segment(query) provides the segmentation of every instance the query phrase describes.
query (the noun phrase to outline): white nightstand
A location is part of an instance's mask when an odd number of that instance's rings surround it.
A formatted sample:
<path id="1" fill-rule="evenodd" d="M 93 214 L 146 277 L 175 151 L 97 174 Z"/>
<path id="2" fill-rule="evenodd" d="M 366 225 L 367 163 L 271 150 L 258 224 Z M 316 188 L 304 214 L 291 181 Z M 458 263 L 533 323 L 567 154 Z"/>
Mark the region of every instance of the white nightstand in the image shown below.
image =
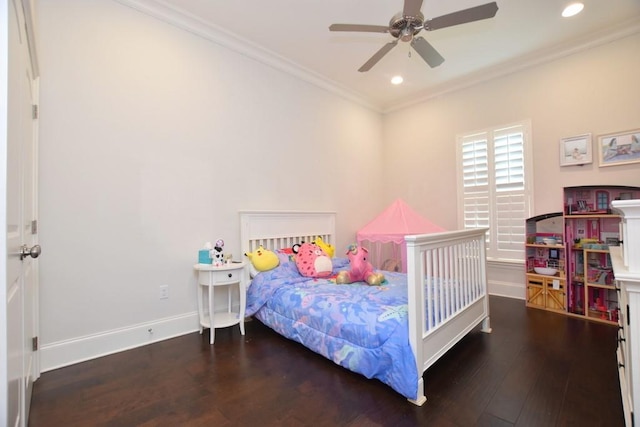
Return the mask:
<path id="1" fill-rule="evenodd" d="M 197 294 L 200 325 L 200 333 L 203 333 L 203 328 L 210 327 L 210 344 L 214 344 L 215 334 L 215 328 L 220 328 L 232 326 L 239 323 L 241 334 L 244 335 L 244 319 L 246 300 L 246 262 L 236 262 L 215 268 L 212 264 L 197 264 L 193 267 L 198 271 L 198 290 Z M 221 312 L 214 312 L 214 299 L 215 295 L 214 286 L 227 286 L 227 311 Z M 232 311 L 232 291 L 233 286 L 237 286 L 239 291 L 240 300 L 239 305 L 239 311 Z M 208 312 L 205 314 L 204 297 L 205 288 L 207 288 Z"/>

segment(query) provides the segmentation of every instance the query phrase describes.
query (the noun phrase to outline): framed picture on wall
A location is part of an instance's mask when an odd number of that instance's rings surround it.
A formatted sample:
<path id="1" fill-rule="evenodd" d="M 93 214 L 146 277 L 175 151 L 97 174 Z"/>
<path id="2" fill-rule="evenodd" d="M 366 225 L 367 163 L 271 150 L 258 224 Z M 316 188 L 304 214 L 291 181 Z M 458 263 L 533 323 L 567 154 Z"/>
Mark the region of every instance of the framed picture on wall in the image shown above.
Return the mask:
<path id="1" fill-rule="evenodd" d="M 590 133 L 581 135 L 560 139 L 560 166 L 567 166 L 588 164 L 593 162 L 592 155 L 592 137 Z"/>
<path id="2" fill-rule="evenodd" d="M 599 167 L 636 163 L 640 163 L 640 129 L 629 131 L 598 136 Z"/>

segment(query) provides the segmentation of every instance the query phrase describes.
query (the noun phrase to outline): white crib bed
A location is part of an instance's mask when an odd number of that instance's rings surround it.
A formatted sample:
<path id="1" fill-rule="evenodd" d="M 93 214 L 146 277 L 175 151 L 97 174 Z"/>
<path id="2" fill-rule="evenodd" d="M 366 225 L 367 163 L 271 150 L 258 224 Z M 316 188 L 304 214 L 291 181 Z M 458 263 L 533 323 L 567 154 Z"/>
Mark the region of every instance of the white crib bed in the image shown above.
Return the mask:
<path id="1" fill-rule="evenodd" d="M 408 312 L 409 342 L 414 355 L 418 374 L 416 379 L 410 379 L 417 383 L 417 399 L 407 399 L 418 406 L 426 401 L 422 374 L 471 330 L 480 324 L 482 332 L 491 332 L 489 317 L 489 304 L 487 290 L 485 240 L 486 229 L 478 229 L 438 233 L 426 235 L 406 236 L 407 255 Z M 311 241 L 319 236 L 326 242 L 335 244 L 335 213 L 326 212 L 256 211 L 242 211 L 240 215 L 241 253 L 252 252 L 260 245 L 272 250 L 287 248 L 302 241 Z"/>

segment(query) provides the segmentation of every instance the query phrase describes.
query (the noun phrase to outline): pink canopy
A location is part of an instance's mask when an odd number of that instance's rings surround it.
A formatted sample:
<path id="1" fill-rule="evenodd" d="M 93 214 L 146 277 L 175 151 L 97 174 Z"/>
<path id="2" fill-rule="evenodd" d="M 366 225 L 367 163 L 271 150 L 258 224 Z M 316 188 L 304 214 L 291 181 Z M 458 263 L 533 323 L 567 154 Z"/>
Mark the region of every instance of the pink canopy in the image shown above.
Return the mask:
<path id="1" fill-rule="evenodd" d="M 405 202 L 401 199 L 396 199 L 393 203 L 374 219 L 357 232 L 357 239 L 359 246 L 364 241 L 379 243 L 394 243 L 400 247 L 402 263 L 402 271 L 406 271 L 406 247 L 404 244 L 404 236 L 416 234 L 425 234 L 445 231 L 446 230 L 421 216 L 416 212 Z"/>

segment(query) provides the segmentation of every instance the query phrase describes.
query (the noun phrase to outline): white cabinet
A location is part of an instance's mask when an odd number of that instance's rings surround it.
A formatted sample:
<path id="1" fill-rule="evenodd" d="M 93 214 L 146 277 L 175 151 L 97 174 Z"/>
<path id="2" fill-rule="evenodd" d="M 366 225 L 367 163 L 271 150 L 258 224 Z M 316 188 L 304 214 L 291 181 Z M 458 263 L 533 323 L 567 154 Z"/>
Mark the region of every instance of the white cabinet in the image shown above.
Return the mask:
<path id="1" fill-rule="evenodd" d="M 622 200 L 612 202 L 612 207 L 622 215 L 622 243 L 620 247 L 611 247 L 610 251 L 612 264 L 616 283 L 619 293 L 620 308 L 618 346 L 617 353 L 621 391 L 626 426 L 640 425 L 640 378 L 640 200 Z"/>
<path id="2" fill-rule="evenodd" d="M 623 248 L 623 265 L 633 274 L 640 276 L 640 201 L 636 199 L 632 200 L 616 200 L 612 202 L 612 206 L 615 211 L 622 212 L 621 231 L 620 230 L 621 244 Z"/>

